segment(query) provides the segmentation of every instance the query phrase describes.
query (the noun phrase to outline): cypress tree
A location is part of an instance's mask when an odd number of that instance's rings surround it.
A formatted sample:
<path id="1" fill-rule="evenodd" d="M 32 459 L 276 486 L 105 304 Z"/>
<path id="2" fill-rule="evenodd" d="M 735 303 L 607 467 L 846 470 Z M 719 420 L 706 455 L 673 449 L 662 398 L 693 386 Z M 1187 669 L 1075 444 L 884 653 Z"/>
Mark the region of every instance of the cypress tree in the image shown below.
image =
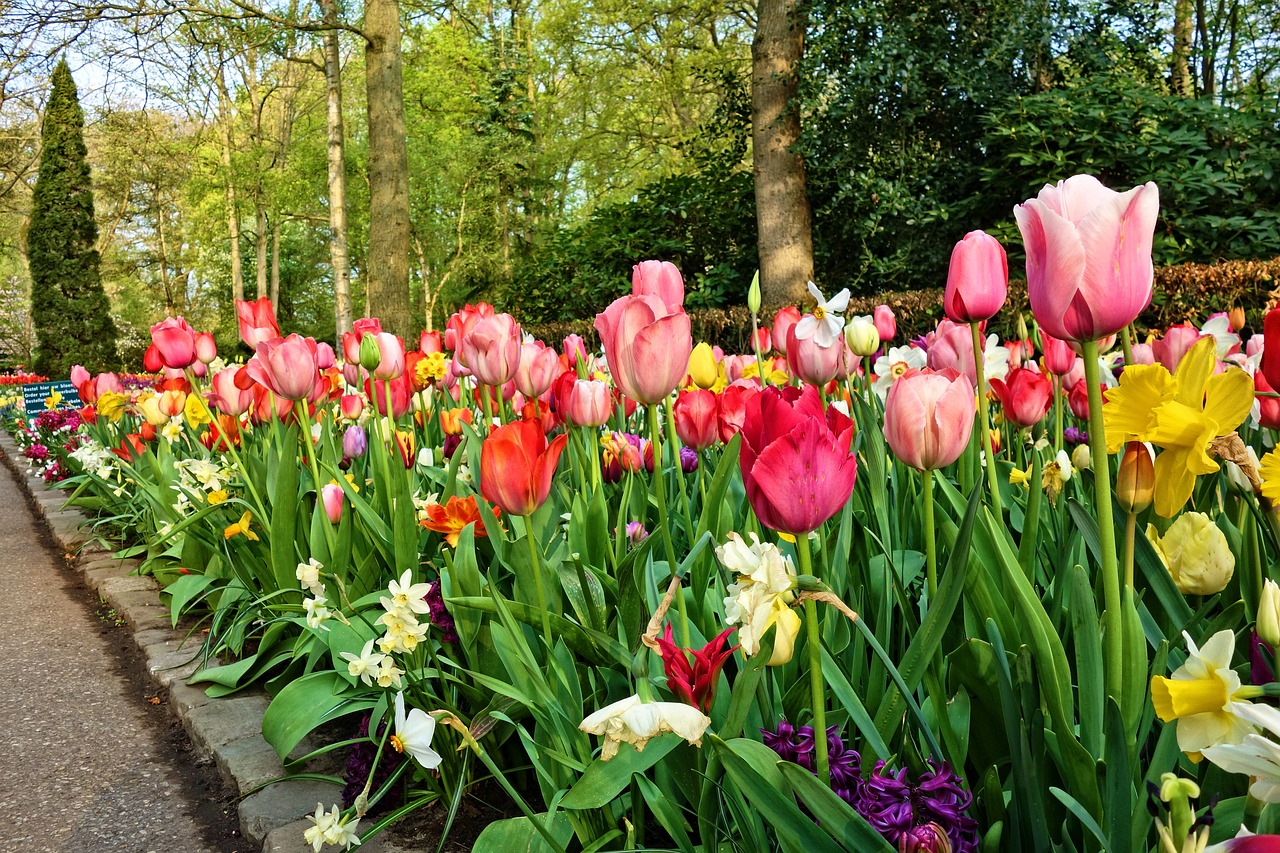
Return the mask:
<path id="1" fill-rule="evenodd" d="M 34 370 L 56 379 L 66 377 L 76 362 L 95 372 L 117 368 L 116 329 L 100 279 L 100 256 L 95 247 L 97 234 L 89 164 L 83 134 L 84 120 L 72 74 L 63 58 L 54 70 L 50 97 L 46 107 L 42 129 L 42 148 L 27 237 L 28 255 L 32 286 L 32 317 L 38 339 Z"/>

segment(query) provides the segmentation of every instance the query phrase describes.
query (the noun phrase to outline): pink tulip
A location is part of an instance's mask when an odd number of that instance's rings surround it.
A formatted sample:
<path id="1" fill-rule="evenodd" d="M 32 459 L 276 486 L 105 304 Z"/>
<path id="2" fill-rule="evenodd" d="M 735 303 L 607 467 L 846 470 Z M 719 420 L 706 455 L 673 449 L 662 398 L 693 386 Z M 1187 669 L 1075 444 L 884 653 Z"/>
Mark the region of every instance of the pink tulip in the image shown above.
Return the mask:
<path id="1" fill-rule="evenodd" d="M 216 343 L 212 334 L 208 332 L 200 332 L 195 334 L 194 344 L 195 346 L 195 353 L 197 361 L 205 365 L 213 361 L 217 356 L 217 350 Z"/>
<path id="2" fill-rule="evenodd" d="M 1061 380 L 1062 388 L 1067 391 L 1071 390 L 1078 384 L 1083 381 L 1085 376 L 1083 359 L 1079 357 L 1075 357 L 1070 370 L 1061 376 Z"/>
<path id="3" fill-rule="evenodd" d="M 1188 324 L 1179 324 L 1168 329 L 1162 338 L 1151 344 L 1151 350 L 1156 360 L 1172 373 L 1176 371 L 1178 365 L 1189 350 L 1203 336 L 1199 330 Z"/>
<path id="4" fill-rule="evenodd" d="M 910 369 L 891 385 L 885 404 L 884 435 L 894 454 L 906 464 L 918 470 L 933 470 L 953 464 L 968 445 L 975 418 L 976 406 L 974 388 L 968 377 L 952 369 L 936 371 Z"/>
<path id="5" fill-rule="evenodd" d="M 182 317 L 168 318 L 150 327 L 152 343 L 156 348 L 164 367 L 182 371 L 196 361 L 195 344 L 195 332 Z"/>
<path id="6" fill-rule="evenodd" d="M 469 303 L 449 317 L 443 337 L 444 346 L 447 350 L 460 354 L 463 341 L 478 322 L 482 319 L 493 316 L 495 312 L 492 305 L 482 302 L 474 306 Z"/>
<path id="7" fill-rule="evenodd" d="M 379 332 L 374 335 L 380 356 L 378 366 L 371 371 L 374 378 L 385 381 L 397 378 L 404 374 L 406 361 L 404 345 L 400 338 L 395 335 L 385 332 Z"/>
<path id="8" fill-rule="evenodd" d="M 763 354 L 768 354 L 773 348 L 772 337 L 770 329 L 766 327 L 758 327 L 755 332 L 752 341 L 752 348 Z"/>
<path id="9" fill-rule="evenodd" d="M 364 386 L 365 394 L 379 415 L 388 417 L 387 404 L 388 387 L 391 393 L 391 409 L 390 416 L 396 419 L 404 417 L 409 411 L 412 400 L 412 387 L 407 375 L 402 374 L 399 378 L 386 381 L 367 379 Z"/>
<path id="10" fill-rule="evenodd" d="M 681 392 L 672 408 L 676 433 L 682 443 L 696 451 L 704 450 L 714 444 L 718 438 L 717 403 L 716 395 L 708 390 L 697 389 Z"/>
<path id="11" fill-rule="evenodd" d="M 87 382 L 92 378 L 88 370 L 81 365 L 77 364 L 72 367 L 70 373 L 70 380 L 73 385 L 78 388 Z"/>
<path id="12" fill-rule="evenodd" d="M 240 388 L 236 381 L 237 375 L 246 368 L 238 367 L 227 367 L 213 375 L 211 382 L 211 391 L 208 396 L 208 403 L 220 412 L 237 418 L 248 410 L 252 404 L 252 392 L 250 388 Z"/>
<path id="13" fill-rule="evenodd" d="M 815 385 L 803 387 L 767 388 L 748 401 L 741 433 L 740 467 L 747 496 L 760 522 L 771 529 L 795 535 L 808 534 L 840 511 L 851 495 L 857 472 L 857 460 L 851 449 L 854 427 L 852 421 L 833 407 L 824 410 Z"/>
<path id="14" fill-rule="evenodd" d="M 971 323 L 990 319 L 1003 307 L 1007 294 L 1008 279 L 1007 256 L 1003 246 L 993 237 L 980 230 L 969 232 L 954 248 L 951 257 L 944 299 L 944 310 L 949 318 L 958 323 Z"/>
<path id="15" fill-rule="evenodd" d="M 358 394 L 350 395 L 343 394 L 339 401 L 340 413 L 343 418 L 349 420 L 357 420 L 363 412 L 364 408 L 364 398 Z"/>
<path id="16" fill-rule="evenodd" d="M 1107 189 L 1094 176 L 1076 175 L 1054 186 L 1046 185 L 1036 197 L 1013 209 L 1026 247 L 1028 290 L 1031 309 L 1041 327 L 1062 340 L 1091 341 L 1116 332 L 1137 318 L 1150 302 L 1153 283 L 1152 240 L 1159 209 L 1159 192 L 1154 182 L 1120 193 Z"/>
<path id="17" fill-rule="evenodd" d="M 716 428 L 720 434 L 720 441 L 725 444 L 742 430 L 742 426 L 747 420 L 747 406 L 760 392 L 760 386 L 753 380 L 745 379 L 734 383 L 720 392 L 719 398 L 716 402 Z"/>
<path id="18" fill-rule="evenodd" d="M 424 331 L 420 332 L 419 347 L 419 351 L 425 355 L 443 351 L 443 339 L 440 331 Z"/>
<path id="19" fill-rule="evenodd" d="M 293 401 L 308 399 L 320 378 L 317 363 L 316 342 L 312 339 L 293 334 L 285 338 L 258 343 L 257 353 L 247 366 L 250 377 L 268 388 L 281 398 Z"/>
<path id="20" fill-rule="evenodd" d="M 1089 414 L 1088 384 L 1083 378 L 1074 384 L 1067 396 L 1068 405 L 1074 416 L 1083 421 L 1088 421 Z M 1105 397 L 1105 385 L 1102 391 Z"/>
<path id="21" fill-rule="evenodd" d="M 876 307 L 873 314 L 873 320 L 882 344 L 889 342 L 893 339 L 896 333 L 896 318 L 892 309 L 887 305 L 882 304 Z"/>
<path id="22" fill-rule="evenodd" d="M 324 371 L 336 365 L 336 355 L 332 346 L 326 342 L 317 342 L 317 362 L 319 370 Z"/>
<path id="23" fill-rule="evenodd" d="M 462 341 L 458 357 L 481 383 L 492 386 L 502 386 L 513 380 L 519 367 L 521 354 L 520 329 L 512 316 L 504 313 L 479 319 Z"/>
<path id="24" fill-rule="evenodd" d="M 593 380 L 574 380 L 569 393 L 568 420 L 577 427 L 597 427 L 606 423 L 613 413 L 614 405 L 611 389 L 605 382 Z"/>
<path id="25" fill-rule="evenodd" d="M 927 349 L 926 356 L 928 368 L 935 371 L 951 369 L 967 376 L 971 386 L 976 385 L 976 374 L 973 349 L 972 333 L 969 326 L 944 318 L 939 324 Z"/>
<path id="26" fill-rule="evenodd" d="M 1043 419 L 1051 404 L 1053 388 L 1052 383 L 1047 376 L 1026 368 L 1013 368 L 1004 380 L 997 378 L 991 379 L 991 387 L 999 399 L 1005 419 L 1018 428 L 1032 427 Z"/>
<path id="27" fill-rule="evenodd" d="M 1152 364 L 1156 363 L 1154 351 L 1151 345 L 1145 344 L 1133 344 L 1131 348 L 1132 360 L 1132 364 Z"/>
<path id="28" fill-rule="evenodd" d="M 1045 369 L 1049 372 L 1060 376 L 1070 372 L 1075 363 L 1076 355 L 1067 342 L 1054 337 L 1042 329 L 1041 334 L 1041 340 Z"/>
<path id="29" fill-rule="evenodd" d="M 587 358 L 587 351 L 585 343 L 581 336 L 574 334 L 570 334 L 563 339 L 562 344 L 562 351 L 569 367 L 576 368 L 579 360 Z"/>
<path id="30" fill-rule="evenodd" d="M 774 344 L 782 353 L 786 354 L 788 342 L 788 334 L 791 328 L 801 319 L 802 315 L 799 308 L 795 306 L 788 306 L 779 310 L 775 316 L 772 324 L 771 335 Z"/>
<path id="31" fill-rule="evenodd" d="M 556 351 L 540 343 L 522 344 L 515 380 L 516 386 L 525 397 L 531 399 L 540 398 L 550 387 L 562 371 L 560 360 Z"/>
<path id="32" fill-rule="evenodd" d="M 829 347 L 820 346 L 815 337 L 801 339 L 797 337 L 794 323 L 787 331 L 788 338 L 785 349 L 788 368 L 792 375 L 812 385 L 824 386 L 841 372 L 846 348 L 842 335 Z"/>
<path id="33" fill-rule="evenodd" d="M 342 490 L 339 486 L 333 483 L 322 485 L 321 491 L 323 507 L 330 522 L 335 525 L 340 523 L 342 517 L 344 505 L 344 498 Z"/>
<path id="34" fill-rule="evenodd" d="M 664 261 L 651 260 L 642 262 L 633 266 L 632 287 L 632 296 L 657 295 L 667 307 L 669 313 L 683 308 L 685 293 L 683 281 L 680 273 L 673 263 Z"/>
<path id="35" fill-rule="evenodd" d="M 630 398 L 645 405 L 653 405 L 663 400 L 680 384 L 686 373 L 692 348 L 689 316 L 681 309 L 672 310 L 656 295 L 620 297 L 595 318 L 595 327 L 603 343 L 610 372 L 617 386 Z"/>
<path id="36" fill-rule="evenodd" d="M 236 300 L 235 305 L 240 336 L 245 344 L 256 351 L 257 345 L 264 341 L 281 336 L 281 331 L 275 316 L 274 309 L 269 297 L 262 297 L 254 302 Z"/>

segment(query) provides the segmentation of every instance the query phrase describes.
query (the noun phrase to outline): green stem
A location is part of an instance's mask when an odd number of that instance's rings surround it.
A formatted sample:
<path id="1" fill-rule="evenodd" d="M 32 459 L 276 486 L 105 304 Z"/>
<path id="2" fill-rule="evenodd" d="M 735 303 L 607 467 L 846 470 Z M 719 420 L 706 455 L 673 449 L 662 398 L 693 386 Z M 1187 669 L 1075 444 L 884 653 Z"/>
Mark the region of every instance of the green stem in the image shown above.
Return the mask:
<path id="1" fill-rule="evenodd" d="M 691 542 L 695 529 L 692 520 L 689 503 L 689 494 L 680 456 L 680 445 L 675 428 L 672 397 L 668 396 L 665 401 L 665 407 L 667 438 L 672 451 L 675 470 L 681 494 L 680 505 L 686 528 L 686 538 Z"/>
<path id="2" fill-rule="evenodd" d="M 661 431 L 658 415 L 658 405 L 648 406 L 651 446 L 654 463 L 654 490 L 658 511 L 660 532 L 670 570 L 674 573 L 678 565 L 670 530 L 665 497 L 662 456 Z"/>
<path id="3" fill-rule="evenodd" d="M 549 618 L 549 613 L 543 577 L 542 562 L 534 538 L 531 516 L 527 514 L 523 516 L 525 528 L 525 537 L 527 541 L 532 570 L 534 574 L 536 592 L 540 609 L 544 637 L 549 653 L 553 646 Z"/>
<path id="4" fill-rule="evenodd" d="M 225 446 L 243 477 L 247 490 L 253 499 L 260 517 L 264 524 L 269 524 L 269 517 L 264 504 L 257 491 L 249 472 L 233 442 L 230 436 L 223 435 L 219 424 L 219 433 L 222 437 L 221 443 Z M 188 381 L 190 382 L 204 412 L 211 422 L 217 422 L 217 418 L 208 405 L 204 395 L 196 391 L 196 378 L 189 368 L 186 372 Z"/>
<path id="5" fill-rule="evenodd" d="M 322 497 L 319 467 L 313 442 L 311 432 L 312 425 L 305 400 L 299 402 L 299 408 L 303 431 L 303 440 L 312 474 L 317 506 L 322 505 Z M 335 539 L 336 535 L 333 524 L 324 524 L 323 527 L 331 558 L 337 549 Z"/>
<path id="6" fill-rule="evenodd" d="M 1063 449 L 1063 415 L 1062 396 L 1061 377 L 1055 374 L 1052 377 L 1054 393 L 1053 401 L 1055 430 L 1054 435 L 1054 447 L 1055 453 Z"/>
<path id="7" fill-rule="evenodd" d="M 935 538 L 935 511 L 933 491 L 933 470 L 927 469 L 922 472 L 923 478 L 923 498 L 924 530 L 926 553 L 926 572 L 928 596 L 928 602 L 931 606 L 937 594 L 937 546 Z"/>
<path id="8" fill-rule="evenodd" d="M 1124 661 L 1124 646 L 1121 628 L 1121 588 L 1111 496 L 1112 487 L 1102 410 L 1103 404 L 1101 387 L 1099 381 L 1098 345 L 1096 341 L 1082 342 L 1083 357 L 1089 402 L 1089 438 L 1095 489 L 1095 508 L 1099 529 L 1102 584 L 1105 604 L 1104 625 L 1107 694 L 1120 703 L 1123 691 Z"/>
<path id="9" fill-rule="evenodd" d="M 1120 334 L 1125 366 L 1133 365 L 1132 341 L 1131 338 L 1130 326 L 1126 325 L 1121 331 Z"/>
<path id="10" fill-rule="evenodd" d="M 977 385 L 978 415 L 980 431 L 981 448 L 985 454 L 987 479 L 991 497 L 993 513 L 998 519 L 1002 517 L 1002 504 L 1000 496 L 993 445 L 991 440 L 985 384 L 982 338 L 978 323 L 970 323 L 973 345 L 975 373 Z"/>
<path id="11" fill-rule="evenodd" d="M 1134 589 L 1134 554 L 1136 527 L 1136 513 L 1129 512 L 1126 519 L 1124 554 L 1124 583 L 1126 589 Z"/>
<path id="12" fill-rule="evenodd" d="M 492 408 L 490 397 L 487 388 L 477 381 L 476 386 L 480 394 L 485 423 L 482 435 L 487 436 L 491 431 L 493 427 Z"/>
<path id="13" fill-rule="evenodd" d="M 825 683 L 822 670 L 821 640 L 816 602 L 807 598 L 804 603 L 809 663 L 810 684 L 816 752 L 816 767 L 818 778 L 830 786 L 830 776 L 826 732 L 825 701 Z M 807 533 L 798 533 L 796 537 L 796 546 L 799 563 L 800 575 L 813 575 L 812 561 Z"/>

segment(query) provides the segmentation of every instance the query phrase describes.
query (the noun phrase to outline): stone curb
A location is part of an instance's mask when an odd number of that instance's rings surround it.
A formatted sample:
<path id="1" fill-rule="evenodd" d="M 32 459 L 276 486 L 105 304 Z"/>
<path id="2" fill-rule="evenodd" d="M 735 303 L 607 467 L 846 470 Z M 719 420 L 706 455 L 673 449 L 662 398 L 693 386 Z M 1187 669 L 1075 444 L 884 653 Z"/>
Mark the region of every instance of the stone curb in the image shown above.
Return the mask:
<path id="1" fill-rule="evenodd" d="M 21 479 L 34 510 L 45 522 L 54 541 L 118 620 L 126 624 L 135 644 L 146 660 L 147 672 L 157 691 L 167 691 L 167 705 L 186 730 L 197 751 L 214 762 L 225 783 L 241 797 L 237 805 L 241 835 L 267 853 L 309 853 L 313 848 L 303 840 L 303 832 L 313 824 L 304 817 L 314 813 L 318 801 L 329 808 L 340 794 L 333 784 L 312 780 L 270 782 L 288 774 L 261 732 L 262 720 L 270 699 L 260 690 L 245 690 L 225 698 L 209 698 L 202 687 L 185 683 L 199 665 L 200 642 L 172 624 L 168 606 L 161 601 L 159 586 L 152 577 L 135 574 L 141 564 L 137 560 L 116 558 L 111 545 L 87 528 L 91 519 L 77 509 L 63 507 L 70 493 L 49 486 L 28 471 L 11 436 L 0 429 L 0 457 Z M 378 837 L 356 848 L 367 853 L 414 853 Z M 290 755 L 296 758 L 314 749 L 305 739 Z"/>

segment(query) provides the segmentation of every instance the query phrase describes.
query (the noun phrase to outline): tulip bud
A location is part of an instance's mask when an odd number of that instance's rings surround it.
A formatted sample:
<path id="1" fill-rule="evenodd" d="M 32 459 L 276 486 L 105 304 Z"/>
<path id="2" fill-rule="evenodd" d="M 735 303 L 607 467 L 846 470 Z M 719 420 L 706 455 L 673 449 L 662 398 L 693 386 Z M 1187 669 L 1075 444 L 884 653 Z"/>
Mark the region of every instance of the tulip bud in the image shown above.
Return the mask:
<path id="1" fill-rule="evenodd" d="M 850 350 L 859 357 L 868 357 L 872 355 L 878 350 L 880 343 L 880 337 L 872 316 L 855 316 L 849 320 L 844 329 L 845 340 Z"/>
<path id="2" fill-rule="evenodd" d="M 331 483 L 323 486 L 321 490 L 324 509 L 329 521 L 335 525 L 340 523 L 343 510 L 343 491 L 338 485 Z"/>
<path id="3" fill-rule="evenodd" d="M 217 357 L 217 352 L 216 343 L 212 334 L 208 332 L 200 332 L 195 335 L 194 340 L 195 354 L 198 362 L 202 364 L 207 365 Z"/>
<path id="4" fill-rule="evenodd" d="M 1280 587 L 1275 581 L 1268 579 L 1264 584 L 1257 610 L 1256 631 L 1260 639 L 1273 647 L 1280 647 Z"/>
<path id="5" fill-rule="evenodd" d="M 688 369 L 690 376 L 695 384 L 704 389 L 711 389 L 717 382 L 717 368 L 714 353 L 710 345 L 706 342 L 700 342 L 691 352 Z"/>
<path id="6" fill-rule="evenodd" d="M 1071 463 L 1074 469 L 1078 471 L 1087 470 L 1091 468 L 1091 456 L 1090 449 L 1088 444 L 1080 444 L 1071 452 Z"/>
<path id="7" fill-rule="evenodd" d="M 1154 493 L 1154 466 L 1151 452 L 1142 442 L 1132 441 L 1126 445 L 1117 476 L 1116 493 L 1119 506 L 1127 513 L 1140 513 L 1151 505 Z"/>
<path id="8" fill-rule="evenodd" d="M 761 306 L 761 290 L 759 282 L 759 271 L 757 270 L 754 275 L 748 291 L 747 302 L 748 307 L 752 314 L 758 314 Z"/>
<path id="9" fill-rule="evenodd" d="M 1225 535 L 1206 514 L 1188 511 L 1175 520 L 1163 537 L 1159 536 L 1153 525 L 1148 525 L 1146 533 L 1182 594 L 1211 595 L 1222 591 L 1233 576 L 1235 564 L 1235 558 L 1229 547 Z"/>
<path id="10" fill-rule="evenodd" d="M 372 334 L 366 334 L 360 339 L 359 352 L 359 358 L 361 366 L 370 371 L 375 370 L 381 363 L 382 356 L 376 336 Z"/>
<path id="11" fill-rule="evenodd" d="M 363 456 L 367 450 L 368 444 L 367 437 L 363 428 L 356 424 L 347 428 L 343 437 L 343 451 L 345 456 L 352 458 Z"/>
<path id="12" fill-rule="evenodd" d="M 1228 314 L 1229 321 L 1231 330 L 1238 333 L 1243 329 L 1247 321 L 1245 310 L 1238 306 L 1231 309 Z"/>

